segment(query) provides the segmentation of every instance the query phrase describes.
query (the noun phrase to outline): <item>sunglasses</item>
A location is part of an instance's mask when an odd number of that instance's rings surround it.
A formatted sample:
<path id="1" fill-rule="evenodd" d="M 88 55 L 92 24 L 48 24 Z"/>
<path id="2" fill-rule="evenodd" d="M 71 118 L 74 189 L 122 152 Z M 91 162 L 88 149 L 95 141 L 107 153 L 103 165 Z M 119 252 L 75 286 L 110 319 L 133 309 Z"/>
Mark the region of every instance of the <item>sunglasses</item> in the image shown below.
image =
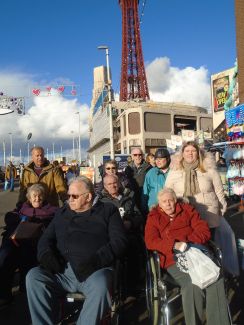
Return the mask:
<path id="1" fill-rule="evenodd" d="M 106 170 L 112 170 L 110 169 L 114 170 L 117 168 L 115 167 L 106 167 Z"/>
<path id="2" fill-rule="evenodd" d="M 139 157 L 143 155 L 141 154 L 133 154 L 133 156 L 139 156 Z"/>
<path id="3" fill-rule="evenodd" d="M 79 197 L 83 195 L 88 194 L 88 192 L 83 193 L 78 195 L 79 194 L 69 194 L 67 195 L 68 197 L 69 200 L 72 196 L 72 199 L 76 199 L 75 200 L 79 198 Z"/>

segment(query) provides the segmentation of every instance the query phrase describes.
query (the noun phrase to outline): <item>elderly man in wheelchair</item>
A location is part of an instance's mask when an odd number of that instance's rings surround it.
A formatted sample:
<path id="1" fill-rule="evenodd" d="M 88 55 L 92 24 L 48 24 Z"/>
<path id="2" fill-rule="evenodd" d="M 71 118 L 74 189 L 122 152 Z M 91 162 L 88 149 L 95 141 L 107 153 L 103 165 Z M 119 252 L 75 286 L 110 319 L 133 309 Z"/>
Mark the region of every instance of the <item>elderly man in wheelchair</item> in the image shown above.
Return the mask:
<path id="1" fill-rule="evenodd" d="M 69 293 L 82 293 L 85 298 L 77 323 L 91 325 L 100 324 L 111 308 L 111 296 L 113 280 L 113 266 L 116 260 L 123 256 L 127 246 L 127 239 L 118 209 L 112 203 L 94 202 L 94 190 L 92 182 L 88 178 L 80 176 L 71 180 L 68 192 L 68 204 L 58 210 L 53 220 L 41 238 L 38 245 L 38 259 L 41 265 L 34 268 L 27 273 L 26 283 L 28 302 L 33 325 L 45 325 L 56 324 L 60 321 L 59 310 L 61 300 Z"/>
<path id="2" fill-rule="evenodd" d="M 158 205 L 151 210 L 148 217 L 145 229 L 145 241 L 147 249 L 151 251 L 157 251 L 159 257 L 160 263 L 158 274 L 159 277 L 163 278 L 163 274 L 172 279 L 180 288 L 180 293 L 182 298 L 183 310 L 186 325 L 204 324 L 204 310 L 206 307 L 206 320 L 208 325 L 227 325 L 231 323 L 226 295 L 225 296 L 224 282 L 222 277 L 217 278 L 215 282 L 203 289 L 193 283 L 191 278 L 186 259 L 183 264 L 181 259 L 176 258 L 185 254 L 185 257 L 190 244 L 200 244 L 208 247 L 210 236 L 210 231 L 206 222 L 200 218 L 199 214 L 194 207 L 189 204 L 177 201 L 177 199 L 174 191 L 165 187 L 158 194 Z M 152 322 L 155 324 L 168 324 L 169 320 L 167 315 L 162 315 Z M 156 296 L 161 294 L 159 289 L 158 292 L 154 297 L 159 305 L 160 297 Z M 150 269 L 153 273 L 152 278 L 157 272 L 154 264 Z M 157 278 L 153 285 L 158 286 Z M 163 310 L 168 312 L 168 306 Z M 207 303 L 204 309 L 204 302 Z"/>

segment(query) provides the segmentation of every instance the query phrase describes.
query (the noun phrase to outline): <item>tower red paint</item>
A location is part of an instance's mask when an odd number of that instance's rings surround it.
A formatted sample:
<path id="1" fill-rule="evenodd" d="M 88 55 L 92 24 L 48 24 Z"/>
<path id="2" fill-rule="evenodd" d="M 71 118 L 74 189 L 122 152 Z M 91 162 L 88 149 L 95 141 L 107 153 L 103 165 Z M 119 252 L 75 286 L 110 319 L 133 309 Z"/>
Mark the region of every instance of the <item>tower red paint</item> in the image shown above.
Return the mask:
<path id="1" fill-rule="evenodd" d="M 145 71 L 142 49 L 140 33 L 140 26 L 138 12 L 138 6 L 139 0 L 118 0 L 121 7 L 122 15 L 122 57 L 121 70 L 120 93 L 120 101 L 124 101 L 138 99 L 146 100 L 150 99 Z"/>

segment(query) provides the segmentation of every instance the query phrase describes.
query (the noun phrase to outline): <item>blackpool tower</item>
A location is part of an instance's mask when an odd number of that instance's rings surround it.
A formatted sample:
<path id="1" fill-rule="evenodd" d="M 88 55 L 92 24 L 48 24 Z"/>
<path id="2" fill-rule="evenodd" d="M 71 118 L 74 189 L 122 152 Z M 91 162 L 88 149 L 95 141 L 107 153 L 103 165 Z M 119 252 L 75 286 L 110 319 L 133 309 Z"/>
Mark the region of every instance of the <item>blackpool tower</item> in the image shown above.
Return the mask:
<path id="1" fill-rule="evenodd" d="M 121 7 L 122 15 L 122 55 L 121 70 L 120 93 L 120 101 L 125 101 L 139 99 L 145 101 L 149 99 L 149 94 L 144 64 L 140 34 L 140 27 L 138 11 L 138 6 L 139 0 L 118 0 Z"/>

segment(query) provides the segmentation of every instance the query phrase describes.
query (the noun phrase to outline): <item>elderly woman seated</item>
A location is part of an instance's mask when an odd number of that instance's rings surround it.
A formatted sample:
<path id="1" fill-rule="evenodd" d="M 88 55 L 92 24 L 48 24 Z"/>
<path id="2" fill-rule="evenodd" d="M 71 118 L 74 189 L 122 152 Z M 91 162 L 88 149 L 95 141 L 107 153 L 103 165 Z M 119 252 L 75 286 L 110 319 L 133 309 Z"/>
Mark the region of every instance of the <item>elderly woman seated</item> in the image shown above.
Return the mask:
<path id="1" fill-rule="evenodd" d="M 39 238 L 38 234 L 41 235 L 41 233 L 47 226 L 50 222 L 57 208 L 50 205 L 45 202 L 45 192 L 44 187 L 40 184 L 34 184 L 27 189 L 27 200 L 18 212 L 15 211 L 9 212 L 5 215 L 5 230 L 2 235 L 3 235 L 2 244 L 0 248 L 0 307 L 7 305 L 12 301 L 12 286 L 14 275 L 17 268 L 20 272 L 20 290 L 25 290 L 25 276 L 31 268 L 37 265 L 36 255 L 37 245 Z M 21 240 L 15 239 L 13 235 L 21 222 L 33 223 L 42 225 L 42 229 L 36 230 L 34 235 L 32 228 L 32 234 L 25 231 L 24 235 L 28 237 Z"/>
<path id="2" fill-rule="evenodd" d="M 224 286 L 222 278 L 202 291 L 198 286 L 192 284 L 189 274 L 180 270 L 176 264 L 174 253 L 175 250 L 183 252 L 186 248 L 188 243 L 206 244 L 210 238 L 210 231 L 206 221 L 202 220 L 198 212 L 190 204 L 178 202 L 174 191 L 165 187 L 158 194 L 158 205 L 151 210 L 148 216 L 145 231 L 145 241 L 147 249 L 152 250 L 156 250 L 160 256 L 160 262 L 161 268 L 165 270 L 175 281 L 181 288 L 183 308 L 186 325 L 203 324 L 204 302 L 206 298 L 206 317 L 207 323 L 212 325 L 221 324 L 221 325 L 230 324 Z"/>

